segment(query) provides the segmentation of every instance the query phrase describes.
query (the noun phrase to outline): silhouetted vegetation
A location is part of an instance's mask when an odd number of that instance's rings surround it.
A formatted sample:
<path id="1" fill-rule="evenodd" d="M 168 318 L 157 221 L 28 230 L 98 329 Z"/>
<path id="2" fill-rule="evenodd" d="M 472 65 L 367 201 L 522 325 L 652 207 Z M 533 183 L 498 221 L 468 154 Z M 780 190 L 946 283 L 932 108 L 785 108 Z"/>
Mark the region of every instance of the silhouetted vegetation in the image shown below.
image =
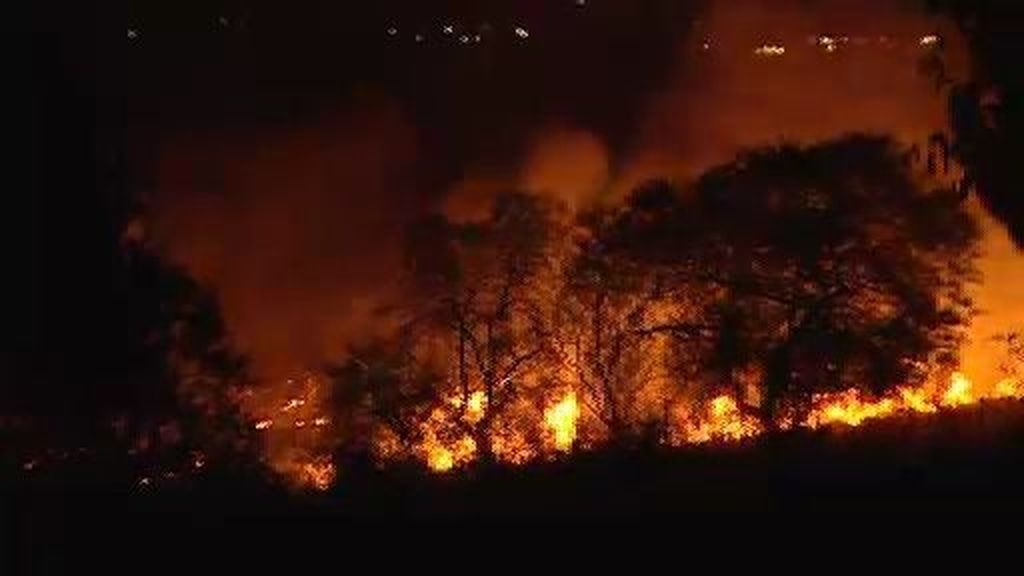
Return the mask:
<path id="1" fill-rule="evenodd" d="M 472 441 L 468 449 L 485 462 L 495 461 L 495 442 L 515 446 L 509 435 L 525 434 L 529 446 L 538 446 L 544 401 L 559 391 L 573 390 L 583 406 L 581 433 L 589 442 L 663 440 L 670 431 L 669 410 L 681 399 L 696 406 L 724 393 L 738 400 L 741 409 L 768 429 L 805 422 L 816 394 L 857 389 L 875 397 L 909 382 L 923 382 L 955 367 L 965 327 L 974 310 L 964 288 L 973 280 L 978 230 L 953 190 L 922 188 L 912 176 L 899 146 L 885 138 L 856 135 L 808 147 L 784 146 L 749 151 L 686 186 L 654 181 L 640 187 L 621 204 L 594 209 L 570 223 L 550 201 L 517 194 L 500 196 L 489 219 L 458 225 L 437 215 L 410 230 L 406 289 L 383 321 L 396 327 L 331 371 L 337 419 L 345 424 L 342 442 L 385 453 L 385 460 L 411 456 L 426 443 L 455 446 L 463 436 Z M 452 466 L 459 456 L 444 452 L 442 467 Z"/>
<path id="2" fill-rule="evenodd" d="M 1024 76 L 1019 72 L 1024 65 L 1019 44 L 1019 26 L 1024 14 L 1020 3 L 1013 0 L 928 0 L 933 8 L 954 18 L 967 38 L 971 53 L 970 78 L 954 86 L 950 96 L 950 118 L 954 136 L 953 154 L 966 168 L 968 184 L 976 189 L 984 204 L 995 216 L 1005 223 L 1018 246 L 1024 245 L 1024 195 L 1020 191 L 1024 182 L 1024 173 L 1019 166 L 1019 152 L 1024 144 Z"/>

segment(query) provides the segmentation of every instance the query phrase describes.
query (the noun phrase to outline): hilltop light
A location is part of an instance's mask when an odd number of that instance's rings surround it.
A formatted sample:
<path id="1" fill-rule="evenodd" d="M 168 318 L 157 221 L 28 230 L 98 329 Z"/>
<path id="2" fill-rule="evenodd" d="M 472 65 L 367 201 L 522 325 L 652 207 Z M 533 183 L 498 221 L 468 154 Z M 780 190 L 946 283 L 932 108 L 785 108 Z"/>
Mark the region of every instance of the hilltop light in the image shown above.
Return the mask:
<path id="1" fill-rule="evenodd" d="M 759 56 L 781 56 L 786 53 L 786 49 L 783 45 L 769 44 L 765 44 L 758 47 L 753 52 Z"/>

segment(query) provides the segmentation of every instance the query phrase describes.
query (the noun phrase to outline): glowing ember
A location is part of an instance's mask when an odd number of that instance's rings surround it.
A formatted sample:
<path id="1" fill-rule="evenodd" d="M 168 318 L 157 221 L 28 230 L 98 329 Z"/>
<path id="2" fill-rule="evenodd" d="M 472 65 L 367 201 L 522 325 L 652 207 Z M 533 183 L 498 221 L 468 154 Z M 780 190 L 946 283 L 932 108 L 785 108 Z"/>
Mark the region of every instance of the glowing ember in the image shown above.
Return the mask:
<path id="1" fill-rule="evenodd" d="M 575 392 L 570 392 L 560 401 L 547 409 L 544 414 L 545 422 L 553 434 L 556 448 L 560 451 L 567 451 L 571 449 L 576 436 L 576 423 L 579 413 Z"/>
<path id="2" fill-rule="evenodd" d="M 305 400 L 300 398 L 292 398 L 281 408 L 281 412 L 289 412 L 301 406 L 305 405 Z"/>
<path id="3" fill-rule="evenodd" d="M 326 426 L 330 423 L 330 419 L 326 417 L 318 417 L 314 419 L 313 424 L 316 427 L 322 427 Z"/>
<path id="4" fill-rule="evenodd" d="M 255 430 L 265 430 L 270 429 L 273 425 L 273 420 L 267 419 L 262 419 L 264 420 L 257 421 L 254 426 Z"/>

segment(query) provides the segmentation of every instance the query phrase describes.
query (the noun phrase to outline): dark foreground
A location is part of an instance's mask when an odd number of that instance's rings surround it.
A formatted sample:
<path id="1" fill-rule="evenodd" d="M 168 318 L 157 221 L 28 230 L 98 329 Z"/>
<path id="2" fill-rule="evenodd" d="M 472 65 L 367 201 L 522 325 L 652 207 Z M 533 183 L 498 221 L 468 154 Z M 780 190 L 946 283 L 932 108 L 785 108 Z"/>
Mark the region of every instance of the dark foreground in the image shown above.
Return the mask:
<path id="1" fill-rule="evenodd" d="M 335 488 L 325 493 L 294 493 L 276 483 L 250 478 L 209 477 L 186 488 L 152 490 L 83 488 L 72 483 L 39 485 L 17 480 L 5 484 L 5 518 L 13 518 L 14 556 L 24 565 L 65 568 L 78 557 L 72 550 L 163 549 L 170 541 L 179 552 L 252 546 L 271 541 L 278 550 L 288 538 L 313 546 L 313 542 L 340 537 L 344 529 L 360 527 L 362 535 L 424 533 L 408 528 L 427 522 L 464 527 L 500 519 L 505 526 L 547 520 L 625 519 L 633 522 L 653 519 L 684 529 L 698 526 L 736 528 L 735 522 L 889 522 L 911 519 L 941 527 L 965 514 L 999 523 L 998 516 L 1016 522 L 1024 508 L 1024 403 L 997 402 L 937 415 L 878 421 L 856 429 L 786 433 L 735 445 L 674 450 L 637 447 L 578 454 L 564 460 L 514 469 L 472 470 L 459 475 L 437 476 L 410 469 L 349 471 Z"/>

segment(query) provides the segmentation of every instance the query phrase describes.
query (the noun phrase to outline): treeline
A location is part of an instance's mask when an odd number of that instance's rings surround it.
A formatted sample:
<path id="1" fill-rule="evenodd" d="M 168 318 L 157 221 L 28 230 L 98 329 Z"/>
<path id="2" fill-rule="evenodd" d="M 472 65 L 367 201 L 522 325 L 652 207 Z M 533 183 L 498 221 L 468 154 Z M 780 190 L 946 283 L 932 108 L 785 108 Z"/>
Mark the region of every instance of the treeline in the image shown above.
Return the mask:
<path id="1" fill-rule="evenodd" d="M 414 455 L 426 443 L 454 444 L 469 437 L 480 460 L 517 459 L 515 450 L 544 443 L 544 407 L 570 392 L 581 405 L 576 442 L 627 441 L 652 434 L 667 436 L 676 407 L 697 405 L 723 393 L 735 398 L 740 411 L 768 429 L 803 421 L 816 393 L 853 389 L 876 395 L 952 368 L 973 308 L 964 288 L 975 278 L 978 231 L 954 190 L 932 189 L 914 175 L 901 148 L 886 138 L 856 135 L 807 147 L 786 145 L 744 152 L 732 163 L 711 170 L 692 183 L 648 182 L 622 200 L 571 215 L 553 201 L 517 192 L 499 196 L 488 219 L 457 223 L 438 215 L 422 220 L 409 231 L 401 296 L 380 317 L 388 333 L 353 348 L 347 358 L 330 368 L 333 416 L 346 450 L 385 452 L 387 457 Z"/>

